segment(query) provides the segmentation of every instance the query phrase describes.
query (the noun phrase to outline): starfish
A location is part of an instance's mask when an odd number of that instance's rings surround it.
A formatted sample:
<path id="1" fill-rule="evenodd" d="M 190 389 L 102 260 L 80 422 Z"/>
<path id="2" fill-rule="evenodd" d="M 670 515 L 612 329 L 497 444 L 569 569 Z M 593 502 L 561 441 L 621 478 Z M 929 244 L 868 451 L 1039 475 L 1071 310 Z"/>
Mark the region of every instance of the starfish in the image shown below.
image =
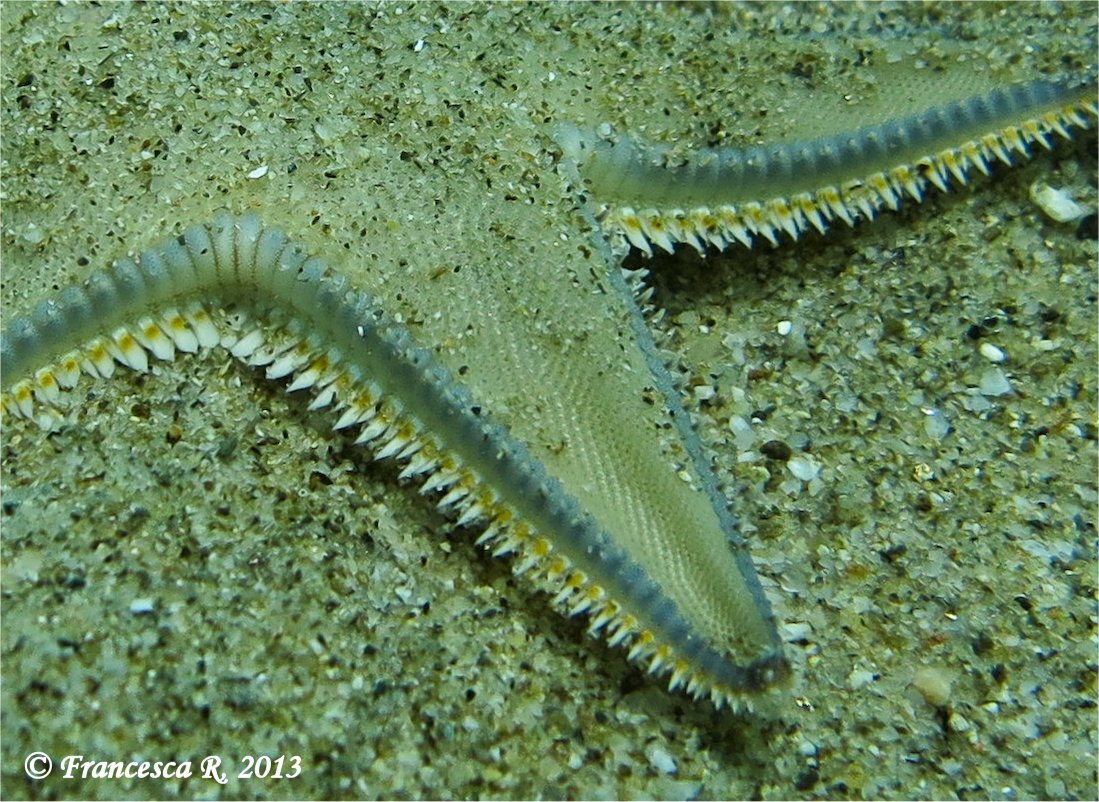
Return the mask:
<path id="1" fill-rule="evenodd" d="M 704 455 L 626 285 L 614 269 L 596 276 L 618 300 L 600 301 L 614 336 L 609 354 L 599 326 L 578 337 L 553 327 L 556 316 L 541 325 L 572 354 L 563 360 L 547 354 L 544 341 L 523 349 L 504 345 L 505 331 L 497 330 L 501 354 L 513 348 L 512 379 L 535 381 L 531 360 L 562 395 L 542 399 L 563 409 L 556 422 L 569 441 L 563 450 L 542 451 L 534 433 L 514 417 L 505 427 L 483 405 L 494 393 L 474 394 L 429 351 L 414 344 L 409 329 L 327 264 L 250 215 L 238 219 L 220 212 L 211 222 L 91 276 L 7 324 L 0 348 L 8 379 L 1 400 L 8 413 L 36 419 L 36 404 L 56 404 L 84 373 L 109 380 L 117 364 L 145 373 L 149 362 L 220 345 L 249 366 L 265 368 L 267 379 L 291 379 L 289 391 L 315 390 L 309 409 L 336 408 L 336 430 L 353 429 L 377 460 L 396 459 L 402 479 L 417 479 L 462 526 L 476 522 L 485 528 L 478 541 L 500 555 L 517 553 L 516 574 L 530 574 L 568 615 L 589 614 L 592 634 L 602 631 L 652 674 L 669 674 L 669 688 L 711 698 L 718 707 L 774 685 L 789 673 L 769 606 Z M 604 231 L 617 230 L 651 257 L 650 240 L 672 253 L 674 242 L 751 245 L 751 235 L 797 235 L 811 225 L 824 234 L 826 220 L 871 217 L 884 206 L 896 209 L 902 192 L 920 201 L 929 183 L 946 192 L 949 178 L 964 183 L 971 168 L 987 174 L 992 156 L 1006 164 L 1055 133 L 1065 138 L 1097 111 L 1090 89 L 1038 82 L 1013 92 L 997 92 L 905 119 L 807 143 L 744 151 L 708 151 L 676 169 L 630 142 L 605 143 L 570 130 L 561 136 L 576 184 L 583 171 L 588 189 L 649 202 L 690 201 L 694 208 L 637 212 L 625 207 L 602 215 Z M 658 409 L 646 422 L 650 437 L 626 437 L 614 423 L 632 397 Z M 500 306 L 490 313 L 518 327 L 531 309 Z M 769 200 L 732 205 L 728 187 L 742 200 L 753 192 L 776 192 Z"/>
<path id="2" fill-rule="evenodd" d="M 431 332 L 435 319 L 453 317 L 457 319 L 447 320 L 444 328 L 435 330 L 451 333 L 439 335 L 431 334 L 428 340 L 440 343 L 435 349 L 440 355 L 457 354 L 456 361 L 452 362 L 455 373 L 462 374 L 463 369 L 473 374 L 468 380 L 475 387 L 479 381 L 484 387 L 500 380 L 491 375 L 494 370 L 504 375 L 515 369 L 515 365 L 507 363 L 508 355 L 504 354 L 501 364 L 486 363 L 484 355 L 486 346 L 469 343 L 484 331 L 484 322 L 470 326 L 470 316 L 462 317 L 463 310 L 447 303 L 446 296 L 454 291 L 455 284 L 447 285 L 447 280 L 453 281 L 452 275 L 461 275 L 463 288 L 476 287 L 478 292 L 487 292 L 488 285 L 499 284 L 502 272 L 519 269 L 517 253 L 503 247 L 502 263 L 490 271 L 486 267 L 484 276 L 468 275 L 471 271 L 475 272 L 483 268 L 467 264 L 449 264 L 444 260 L 433 267 L 432 278 L 425 277 L 423 268 L 418 266 L 415 259 L 410 258 L 397 274 L 407 276 L 408 286 L 419 289 L 422 284 L 433 282 L 441 285 L 436 291 L 422 293 L 402 288 L 395 291 L 383 285 L 393 281 L 393 272 L 377 279 L 367 277 L 368 282 L 377 281 L 379 289 L 386 291 L 388 308 L 396 310 L 393 314 L 407 323 L 407 327 L 414 332 Z M 513 420 L 522 417 L 525 410 L 532 409 L 539 414 L 530 417 L 537 422 L 537 431 L 524 435 L 528 439 L 560 437 L 561 428 L 548 424 L 550 412 L 545 406 L 545 401 L 537 399 L 533 401 L 522 392 L 517 392 L 511 395 L 505 395 L 496 401 L 494 409 L 500 409 Z M 561 301 L 552 294 L 562 292 L 547 280 L 544 306 L 519 307 L 527 312 L 532 328 L 549 334 L 551 339 L 558 340 L 557 346 L 579 348 L 552 328 L 546 329 L 547 322 L 563 318 L 569 311 L 554 305 Z M 583 261 L 578 262 L 568 256 L 563 247 L 558 246 L 552 261 L 559 265 L 575 264 L 574 271 L 572 279 L 575 286 L 583 287 L 590 286 L 583 275 Z M 378 221 L 395 236 L 407 233 L 410 220 L 415 223 L 416 218 L 393 214 L 388 217 L 381 217 Z M 531 191 L 524 189 L 521 179 L 501 190 L 503 203 L 517 203 Z M 415 164 L 415 156 L 410 156 L 414 167 L 404 170 L 404 186 L 417 186 L 416 175 L 424 168 Z M 572 311 L 576 318 L 583 319 L 585 315 L 594 319 L 599 313 L 599 301 L 598 297 L 585 307 L 587 311 L 579 315 Z M 491 230 L 491 226 L 471 217 L 468 225 L 473 230 Z M 503 230 L 497 234 L 504 243 L 519 239 L 530 240 L 517 237 L 516 233 Z M 204 393 L 195 398 L 199 403 L 211 405 L 219 403 Z M 428 235 L 421 226 L 414 225 L 410 236 L 419 237 Z M 310 242 L 310 250 L 325 251 L 330 249 Z M 569 304 L 581 304 L 585 301 L 568 295 Z M 559 443 L 556 447 L 566 450 L 572 445 L 567 440 Z M 379 215 L 388 214 L 389 205 L 385 204 Z M 282 225 L 288 230 L 298 230 L 287 222 Z M 381 249 L 385 246 L 379 242 L 368 247 Z M 461 161 L 450 163 L 451 168 L 460 168 Z M 576 224 L 576 230 L 583 230 L 582 220 Z M 462 231 L 462 223 L 458 222 L 453 228 Z M 349 254 L 358 245 L 352 245 L 346 249 Z M 249 174 L 259 172 L 260 168 L 254 168 Z M 473 356 L 466 355 L 480 355 L 475 363 Z M 529 228 L 524 227 L 524 234 L 529 233 Z M 378 262 L 384 261 L 379 254 Z M 323 121 L 317 127 L 324 127 Z M 454 185 L 461 187 L 460 181 Z M 455 268 L 460 272 L 452 273 Z M 486 220 L 492 215 L 485 215 Z"/>

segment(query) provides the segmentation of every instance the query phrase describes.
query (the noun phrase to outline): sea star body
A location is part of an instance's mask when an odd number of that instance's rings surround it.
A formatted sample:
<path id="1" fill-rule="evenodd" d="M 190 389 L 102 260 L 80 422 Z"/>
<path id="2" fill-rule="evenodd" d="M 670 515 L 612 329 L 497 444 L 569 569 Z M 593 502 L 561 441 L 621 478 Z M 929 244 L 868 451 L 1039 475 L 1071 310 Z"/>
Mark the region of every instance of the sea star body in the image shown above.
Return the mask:
<path id="1" fill-rule="evenodd" d="M 596 756 L 580 745 L 608 726 L 633 728 L 676 715 L 653 693 L 632 694 L 609 722 L 586 697 L 618 693 L 604 653 L 509 589 L 507 575 L 420 531 L 441 523 L 399 490 L 372 496 L 353 460 L 293 403 L 224 365 L 179 364 L 166 376 L 95 388 L 82 418 L 93 443 L 71 429 L 49 438 L 32 431 L 10 432 L 8 498 L 42 506 L 38 544 L 4 561 L 28 609 L 48 609 L 40 593 L 80 597 L 49 616 L 51 627 L 5 628 L 6 661 L 42 678 L 24 687 L 21 715 L 60 692 L 74 715 L 55 745 L 84 750 L 93 733 L 126 729 L 176 750 L 191 749 L 231 710 L 250 710 L 244 751 L 309 750 L 331 794 L 355 774 L 359 793 L 511 793 L 591 793 L 601 772 L 624 764 L 613 744 Z M 917 643 L 962 677 L 949 717 L 952 736 L 983 749 L 997 724 L 987 706 L 1026 696 L 1031 667 L 1020 644 L 1000 643 L 1004 622 L 967 594 L 974 575 L 992 600 L 1005 594 L 984 557 L 997 509 L 978 515 L 970 505 L 983 475 L 1037 478 L 1015 452 L 1062 448 L 1073 455 L 1081 419 L 1071 407 L 1027 430 L 1032 412 L 969 390 L 989 369 L 963 335 L 986 337 L 1024 318 L 1002 349 L 1029 368 L 1050 364 L 1047 356 L 1015 357 L 1032 342 L 1049 342 L 1064 365 L 1053 374 L 1022 369 L 1010 379 L 1039 382 L 1027 393 L 1051 400 L 1088 355 L 1049 327 L 1074 314 L 1016 284 L 1018 273 L 1058 264 L 1061 288 L 1079 280 L 1080 249 L 1046 230 L 1021 191 L 1005 202 L 1033 218 L 1003 239 L 993 202 L 980 193 L 943 201 L 944 220 L 929 232 L 905 232 L 932 212 L 916 209 L 869 232 L 808 244 L 806 250 L 733 258 L 767 274 L 767 292 L 718 263 L 682 265 L 697 287 L 666 302 L 705 410 L 703 433 L 731 470 L 728 426 L 749 422 L 741 454 L 773 438 L 804 449 L 804 488 L 781 462 L 749 461 L 742 518 L 760 534 L 756 561 L 791 600 L 783 618 L 811 626 L 799 639 L 813 681 L 796 731 L 738 757 L 719 734 L 698 764 L 729 778 L 783 754 L 764 791 L 789 794 L 833 755 L 830 684 L 844 687 L 853 714 L 865 698 L 902 698 L 868 718 L 904 741 L 938 726 L 906 685 L 921 664 L 903 656 Z M 33 151 L 39 196 L 24 187 L 4 231 L 19 259 L 48 278 L 139 245 L 230 200 L 255 207 L 320 250 L 364 254 L 367 265 L 396 257 L 412 289 L 443 283 L 431 295 L 393 286 L 394 275 L 377 276 L 399 312 L 428 332 L 446 294 L 476 286 L 486 258 L 516 270 L 559 265 L 590 236 L 553 171 L 543 124 L 579 84 L 595 83 L 587 116 L 661 140 L 640 96 L 682 97 L 665 86 L 632 85 L 633 45 L 693 19 L 560 16 L 561 60 L 512 31 L 507 50 L 477 40 L 474 21 L 415 7 L 375 18 L 280 20 L 241 12 L 216 24 L 164 14 L 158 38 L 122 13 L 66 9 L 59 41 L 85 65 L 85 81 L 66 107 L 49 88 L 50 72 L 33 62 L 34 21 L 4 31 L 24 43 L 27 110 L 36 116 L 39 145 L 65 154 L 52 184 L 48 157 Z M 200 103 L 182 91 L 180 106 L 135 84 L 144 48 L 132 38 L 152 37 L 167 71 L 186 64 L 203 88 Z M 504 770 L 481 764 L 467 779 L 422 763 L 414 746 L 496 751 Z M 828 43 L 747 77 L 844 73 Z M 1072 477 L 1063 492 L 1016 495 L 1030 521 L 1071 522 Z M 632 54 L 594 77 L 566 59 L 598 34 Z M 696 759 L 636 735 L 638 756 L 657 775 L 673 760 L 688 794 Z M 826 769 L 828 785 L 888 794 L 888 784 L 851 762 Z M 948 286 L 898 264 L 924 250 L 945 254 L 948 243 L 954 278 Z M 1062 571 L 1020 594 L 1044 611 L 1067 592 L 1087 594 Z M 142 688 L 161 715 L 96 701 L 103 689 Z M 936 413 L 947 417 L 956 438 L 944 452 L 912 439 Z M 722 105 L 698 91 L 677 125 L 689 136 Z M 1050 543 L 1029 537 L 1007 559 L 1049 565 Z M 961 277 L 980 264 L 995 264 L 996 285 L 983 296 Z M 1066 678 L 1076 660 L 1060 631 L 1044 642 Z M 968 444 L 1004 442 L 1016 456 L 988 465 Z M 689 733 L 726 731 L 716 718 L 684 712 Z M 893 755 L 902 794 L 918 781 L 899 747 Z M 988 241 L 979 249 L 950 231 L 974 219 Z M 79 130 L 80 106 L 107 112 L 103 129 Z M 151 100 L 158 118 L 137 131 L 130 110 Z M 910 416 L 889 411 L 883 401 L 918 380 L 906 397 Z M 924 323 L 949 299 L 957 330 Z M 522 749 L 542 757 L 525 775 L 506 758 Z M 855 308 L 871 297 L 892 312 L 859 320 Z M 839 366 L 845 356 L 882 376 L 855 379 Z M 210 367 L 244 390 L 236 394 L 211 388 Z M 961 531 L 972 554 L 951 541 L 950 565 L 941 565 L 944 541 Z M 925 571 L 947 588 L 919 602 Z M 183 490 L 195 475 L 205 476 L 201 504 Z M 714 794 L 753 794 L 753 786 L 713 785 Z M 58 195 L 63 186 L 84 183 L 82 202 Z M 723 24 L 763 25 L 749 9 Z M 5 308 L 33 276 L 5 288 Z M 1022 701 L 1013 726 L 1039 714 Z M 489 30 L 515 30 L 493 10 Z M 552 679 L 582 672 L 593 677 L 558 685 Z M 476 77 L 456 81 L 450 58 Z M 1051 555 L 1072 570 L 1073 549 Z M 450 337 L 464 332 L 462 320 L 447 320 Z M 57 450 L 58 462 L 38 464 L 43 452 Z M 70 679 L 92 699 L 65 691 Z M 496 615 L 520 603 L 525 614 Z"/>

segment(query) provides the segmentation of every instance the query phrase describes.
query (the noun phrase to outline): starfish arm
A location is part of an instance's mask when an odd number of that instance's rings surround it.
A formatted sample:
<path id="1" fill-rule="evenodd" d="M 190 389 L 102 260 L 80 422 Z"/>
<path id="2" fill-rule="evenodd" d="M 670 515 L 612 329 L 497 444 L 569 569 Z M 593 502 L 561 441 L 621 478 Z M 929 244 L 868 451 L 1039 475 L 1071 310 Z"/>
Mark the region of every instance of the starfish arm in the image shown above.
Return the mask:
<path id="1" fill-rule="evenodd" d="M 7 413 L 34 418 L 61 400 L 61 390 L 73 387 L 81 371 L 105 376 L 104 354 L 130 369 L 146 371 L 150 357 L 170 361 L 177 353 L 219 344 L 250 366 L 265 367 L 268 377 L 292 379 L 288 389 L 313 391 L 312 408 L 335 406 L 338 428 L 359 427 L 357 442 L 367 445 L 378 459 L 394 458 L 403 465 L 402 477 L 418 477 L 425 491 L 441 494 L 439 505 L 462 524 L 480 522 L 486 528 L 479 542 L 499 555 L 515 553 L 517 573 L 529 574 L 566 613 L 590 615 L 592 632 L 603 632 L 612 644 L 628 647 L 631 658 L 697 696 L 707 695 L 720 706 L 774 685 L 789 674 L 772 618 L 742 539 L 709 576 L 718 582 L 716 595 L 667 580 L 629 533 L 586 510 L 528 449 L 492 418 L 482 404 L 365 293 L 352 288 L 345 277 L 251 215 L 236 218 L 222 212 L 209 225 L 190 226 L 182 236 L 141 254 L 139 261 L 124 259 L 12 321 L 0 336 L 0 357 L 5 367 L 0 403 Z M 710 532 L 736 532 L 713 487 L 705 485 L 720 525 Z M 220 310 L 231 307 L 248 317 L 231 326 Z M 686 414 L 676 405 L 669 413 L 685 426 Z M 661 504 L 674 497 L 674 488 L 659 494 Z M 685 444 L 689 453 L 698 453 L 697 438 Z M 667 534 L 700 538 L 704 531 Z M 683 519 L 688 530 L 694 513 L 688 509 Z M 696 457 L 698 474 L 709 475 Z"/>
<path id="2" fill-rule="evenodd" d="M 1034 142 L 1048 149 L 1050 133 L 1068 139 L 1073 128 L 1083 128 L 1097 113 L 1094 83 L 1037 82 L 1003 88 L 914 114 L 811 140 L 749 148 L 702 148 L 679 160 L 668 146 L 646 145 L 625 136 L 604 137 L 568 124 L 556 133 L 562 150 L 574 159 L 595 197 L 606 206 L 601 224 L 650 256 L 654 245 L 670 252 L 676 243 L 686 242 L 701 251 L 706 243 L 720 249 L 735 241 L 749 246 L 758 235 L 777 245 L 783 233 L 795 239 L 810 226 L 822 232 L 837 217 L 852 226 L 858 218 L 872 218 L 882 208 L 896 209 L 904 195 L 921 201 L 929 183 L 946 192 L 953 180 L 964 185 L 972 168 L 985 173 L 994 159 L 1010 166 L 1012 155 L 1026 156 Z"/>

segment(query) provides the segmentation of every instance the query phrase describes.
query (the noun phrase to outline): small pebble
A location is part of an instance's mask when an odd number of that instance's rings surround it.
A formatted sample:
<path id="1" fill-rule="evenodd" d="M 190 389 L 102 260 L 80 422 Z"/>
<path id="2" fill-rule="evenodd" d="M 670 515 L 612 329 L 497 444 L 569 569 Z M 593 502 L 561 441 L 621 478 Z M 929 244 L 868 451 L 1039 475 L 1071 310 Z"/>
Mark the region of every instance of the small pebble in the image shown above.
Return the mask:
<path id="1" fill-rule="evenodd" d="M 812 635 L 812 626 L 806 622 L 789 622 L 780 627 L 783 633 L 784 640 L 788 642 L 807 641 L 811 639 Z"/>
<path id="2" fill-rule="evenodd" d="M 677 770 L 677 766 L 673 757 L 663 749 L 655 745 L 646 748 L 646 755 L 652 767 L 663 774 L 675 774 Z"/>
<path id="3" fill-rule="evenodd" d="M 153 599 L 146 597 L 134 599 L 131 603 L 129 609 L 132 614 L 137 615 L 147 614 L 153 612 L 154 608 L 154 603 Z"/>
<path id="4" fill-rule="evenodd" d="M 988 342 L 982 342 L 979 348 L 980 354 L 990 361 L 996 363 L 1002 363 L 1006 358 L 1005 353 L 998 347 Z"/>
<path id="5" fill-rule="evenodd" d="M 878 676 L 873 672 L 862 669 L 853 669 L 848 676 L 847 683 L 848 687 L 852 690 L 858 690 L 877 680 Z"/>
<path id="6" fill-rule="evenodd" d="M 716 389 L 710 385 L 703 384 L 694 387 L 693 389 L 696 399 L 700 401 L 711 401 L 716 395 Z"/>
<path id="7" fill-rule="evenodd" d="M 950 431 L 950 423 L 940 411 L 936 409 L 925 410 L 924 428 L 927 435 L 934 440 L 938 440 L 944 438 Z"/>
<path id="8" fill-rule="evenodd" d="M 771 440 L 764 443 L 760 446 L 760 450 L 763 455 L 769 459 L 784 462 L 789 460 L 793 453 L 789 445 L 779 440 Z"/>
<path id="9" fill-rule="evenodd" d="M 810 458 L 802 457 L 797 457 L 787 461 L 787 467 L 791 474 L 801 481 L 809 481 L 815 478 L 821 470 L 821 466 Z"/>
<path id="10" fill-rule="evenodd" d="M 936 666 L 923 666 L 916 671 L 913 677 L 912 684 L 928 703 L 936 707 L 943 707 L 949 702 L 954 679 L 952 671 Z"/>
<path id="11" fill-rule="evenodd" d="M 951 713 L 947 721 L 947 726 L 951 731 L 960 733 L 968 731 L 972 726 L 966 718 L 957 712 Z"/>
<path id="12" fill-rule="evenodd" d="M 990 368 L 981 374 L 979 381 L 979 390 L 982 395 L 993 397 L 1010 395 L 1014 390 L 1009 380 L 1002 370 L 998 368 Z"/>

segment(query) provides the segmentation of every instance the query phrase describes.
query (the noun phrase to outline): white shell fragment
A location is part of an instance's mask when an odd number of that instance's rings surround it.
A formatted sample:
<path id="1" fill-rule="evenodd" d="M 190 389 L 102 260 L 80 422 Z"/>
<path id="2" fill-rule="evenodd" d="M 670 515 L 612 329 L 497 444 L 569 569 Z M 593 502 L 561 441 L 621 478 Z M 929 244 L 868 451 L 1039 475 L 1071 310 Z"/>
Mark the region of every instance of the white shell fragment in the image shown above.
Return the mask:
<path id="1" fill-rule="evenodd" d="M 1069 223 L 1083 218 L 1088 212 L 1086 208 L 1077 203 L 1066 190 L 1054 188 L 1043 182 L 1036 182 L 1030 186 L 1030 197 L 1042 210 L 1049 217 L 1058 223 Z"/>

